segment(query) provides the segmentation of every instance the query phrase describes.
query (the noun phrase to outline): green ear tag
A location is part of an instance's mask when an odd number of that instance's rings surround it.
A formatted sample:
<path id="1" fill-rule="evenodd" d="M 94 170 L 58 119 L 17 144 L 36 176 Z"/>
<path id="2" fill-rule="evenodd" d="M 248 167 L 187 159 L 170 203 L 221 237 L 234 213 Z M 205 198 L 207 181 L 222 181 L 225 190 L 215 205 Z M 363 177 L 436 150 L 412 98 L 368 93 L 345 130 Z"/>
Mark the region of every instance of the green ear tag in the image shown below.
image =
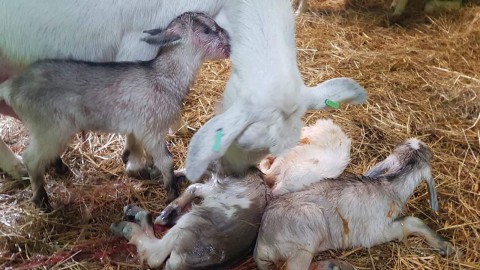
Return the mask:
<path id="1" fill-rule="evenodd" d="M 339 108 L 339 104 L 337 102 L 327 99 L 326 98 L 325 103 L 328 107 L 331 107 L 337 109 Z"/>
<path id="2" fill-rule="evenodd" d="M 218 152 L 220 151 L 221 139 L 224 134 L 223 133 L 223 129 L 219 129 L 216 131 L 215 138 L 213 146 L 213 150 L 214 152 Z"/>

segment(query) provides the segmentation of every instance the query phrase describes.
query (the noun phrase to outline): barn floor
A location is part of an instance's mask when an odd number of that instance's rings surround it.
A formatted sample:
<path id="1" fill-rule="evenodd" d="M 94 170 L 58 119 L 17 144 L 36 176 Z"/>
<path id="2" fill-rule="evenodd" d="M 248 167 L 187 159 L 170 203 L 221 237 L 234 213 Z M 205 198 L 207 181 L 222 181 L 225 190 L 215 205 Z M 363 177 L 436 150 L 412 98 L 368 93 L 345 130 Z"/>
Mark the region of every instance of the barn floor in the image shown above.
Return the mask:
<path id="1" fill-rule="evenodd" d="M 309 11 L 297 18 L 298 63 L 307 85 L 314 85 L 333 77 L 352 77 L 365 87 L 369 95 L 369 103 L 359 106 L 342 106 L 339 110 L 310 113 L 304 118 L 307 124 L 324 117 L 333 118 L 352 139 L 352 161 L 347 171 L 361 173 L 388 154 L 395 145 L 410 137 L 418 137 L 432 148 L 435 155 L 432 165 L 441 209 L 437 214 L 430 209 L 425 184 L 418 188 L 406 206 L 405 214 L 421 218 L 436 231 L 447 238 L 462 251 L 461 256 L 442 258 L 420 238 L 412 237 L 402 242 L 392 242 L 367 249 L 361 248 L 321 253 L 316 259 L 337 258 L 347 261 L 360 269 L 480 269 L 480 2 L 469 1 L 461 10 L 429 18 L 411 8 L 396 25 L 388 20 L 388 3 L 378 0 L 359 2 L 345 7 L 332 4 L 332 0 L 311 1 Z M 110 224 L 122 218 L 121 207 L 132 202 L 158 213 L 166 204 L 162 187 L 155 182 L 136 180 L 126 176 L 120 155 L 124 139 L 116 135 L 90 133 L 76 138 L 62 157 L 72 170 L 69 176 L 57 176 L 52 172 L 47 175 L 47 190 L 56 209 L 51 215 L 40 214 L 28 203 L 31 192 L 25 181 L 13 181 L 3 174 L 0 179 L 0 268 L 23 269 L 38 268 L 55 269 L 142 269 L 135 255 L 135 250 L 123 240 L 112 236 L 109 229 Z M 177 167 L 182 167 L 188 142 L 196 129 L 212 115 L 215 102 L 220 98 L 229 74 L 229 63 L 225 61 L 206 63 L 187 101 L 183 116 L 191 129 L 188 135 L 170 137 L 170 149 L 174 154 Z M 0 116 L 1 135 L 14 151 L 21 152 L 27 143 L 27 135 L 19 122 Z M 235 269 L 255 269 L 254 261 L 250 258 Z"/>

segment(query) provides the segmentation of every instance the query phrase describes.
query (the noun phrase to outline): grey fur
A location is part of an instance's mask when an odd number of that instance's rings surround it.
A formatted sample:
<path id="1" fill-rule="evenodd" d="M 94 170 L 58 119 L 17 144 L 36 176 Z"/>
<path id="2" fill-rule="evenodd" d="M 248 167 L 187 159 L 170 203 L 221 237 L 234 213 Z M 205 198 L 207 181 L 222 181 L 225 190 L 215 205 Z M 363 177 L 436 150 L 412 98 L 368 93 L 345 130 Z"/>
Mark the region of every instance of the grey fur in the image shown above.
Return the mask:
<path id="1" fill-rule="evenodd" d="M 156 223 L 166 224 L 174 212 L 180 214 L 183 208 L 190 204 L 192 204 L 192 209 L 181 216 L 177 223 L 160 240 L 150 236 L 153 228 L 144 225 L 140 226 L 135 223 L 124 221 L 112 224 L 112 230 L 115 234 L 126 237 L 131 243 L 135 244 L 143 262 L 145 259 L 149 267 L 159 267 L 169 256 L 164 269 L 217 269 L 225 267 L 231 263 L 243 258 L 253 248 L 264 209 L 271 195 L 263 180 L 259 171 L 251 169 L 245 175 L 233 176 L 226 176 L 221 173 L 214 174 L 206 184 L 193 184 L 188 187 L 183 194 L 169 205 L 156 220 Z M 139 224 L 148 224 L 148 222 L 142 222 L 137 213 L 135 216 Z M 196 198 L 201 198 L 202 202 L 198 204 L 191 203 Z M 143 213 L 140 217 L 147 217 Z"/>
<path id="2" fill-rule="evenodd" d="M 406 237 L 410 234 L 416 234 L 425 237 L 428 243 L 444 255 L 450 255 L 454 250 L 453 246 L 438 235 L 419 219 L 414 217 L 399 217 L 406 202 L 422 179 L 432 179 L 430 163 L 432 155 L 427 146 L 415 139 L 410 139 L 397 147 L 389 157 L 366 174 L 370 176 L 343 176 L 313 184 L 306 190 L 287 194 L 274 198 L 267 207 L 264 214 L 254 254 L 255 260 L 260 269 L 269 269 L 274 266 L 279 266 L 286 261 L 288 269 L 307 269 L 314 255 L 329 249 L 341 249 L 355 247 L 367 247 Z"/>
<path id="3" fill-rule="evenodd" d="M 172 185 L 172 159 L 165 145 L 164 139 L 169 127 L 180 113 L 183 99 L 186 95 L 204 59 L 225 58 L 229 56 L 228 34 L 210 18 L 203 14 L 187 12 L 174 19 L 163 31 L 147 31 L 152 35 L 146 38 L 149 43 L 162 45 L 160 51 L 154 60 L 142 62 L 98 63 L 69 60 L 47 60 L 38 62 L 32 65 L 22 74 L 0 85 L 0 99 L 4 99 L 29 129 L 31 137 L 30 144 L 22 156 L 31 179 L 35 204 L 48 210 L 51 208 L 44 187 L 44 176 L 45 166 L 64 150 L 70 138 L 76 133 L 82 131 L 99 131 L 129 134 L 130 144 L 135 145 L 130 150 L 153 155 L 153 165 L 159 168 L 171 200 L 177 194 Z M 205 33 L 207 28 L 212 31 Z"/>

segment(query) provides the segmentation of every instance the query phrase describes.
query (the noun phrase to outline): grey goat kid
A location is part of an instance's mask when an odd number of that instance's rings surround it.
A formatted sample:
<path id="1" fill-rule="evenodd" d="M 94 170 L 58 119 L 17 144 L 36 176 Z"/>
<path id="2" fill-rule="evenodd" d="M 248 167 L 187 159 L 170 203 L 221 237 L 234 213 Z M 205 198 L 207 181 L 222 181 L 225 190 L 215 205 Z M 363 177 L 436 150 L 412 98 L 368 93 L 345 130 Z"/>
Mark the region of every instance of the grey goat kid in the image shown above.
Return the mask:
<path id="1" fill-rule="evenodd" d="M 410 139 L 396 147 L 391 155 L 375 166 L 363 176 L 341 176 L 335 179 L 324 180 L 311 186 L 305 190 L 287 194 L 274 198 L 267 207 L 264 214 L 254 254 L 254 259 L 260 269 L 268 269 L 286 264 L 288 269 L 308 269 L 313 257 L 320 252 L 330 249 L 342 249 L 354 247 L 369 247 L 394 240 L 399 240 L 412 234 L 424 237 L 431 246 L 443 255 L 452 255 L 455 251 L 453 245 L 433 231 L 421 220 L 415 217 L 399 217 L 404 206 L 416 187 L 425 179 L 429 186 L 431 208 L 437 210 L 438 206 L 430 164 L 432 154 L 426 145 L 416 139 Z M 327 268 L 350 269 L 341 262 L 331 260 L 322 262 Z"/>
<path id="2" fill-rule="evenodd" d="M 31 135 L 30 143 L 23 155 L 33 189 L 33 201 L 35 205 L 46 210 L 51 209 L 44 185 L 45 166 L 51 163 L 59 153 L 63 152 L 72 136 L 81 131 L 97 131 L 121 133 L 134 137 L 136 148 L 131 151 L 144 151 L 153 157 L 153 168 L 159 167 L 170 201 L 179 194 L 173 182 L 173 162 L 164 140 L 169 127 L 180 113 L 183 99 L 187 94 L 202 63 L 206 59 L 228 58 L 230 51 L 228 34 L 209 17 L 201 13 L 187 12 L 174 19 L 164 30 L 155 29 L 144 32 L 150 35 L 141 40 L 160 48 L 158 54 L 153 60 L 141 62 L 118 62 L 98 63 L 69 60 L 50 60 L 40 61 L 30 66 L 24 73 L 9 80 L 0 86 L 0 102 L 2 98 L 14 111 L 25 124 Z"/>
<path id="3" fill-rule="evenodd" d="M 215 173 L 208 182 L 204 184 L 199 183 L 190 185 L 181 196 L 171 203 L 154 222 L 158 224 L 166 224 L 176 214 L 181 214 L 182 210 L 190 205 L 194 199 L 201 198 L 201 203 L 192 205 L 191 210 L 181 216 L 173 227 L 160 239 L 154 237 L 150 215 L 144 211 L 129 207 L 124 208 L 126 216 L 134 216 L 137 223 L 123 221 L 112 224 L 111 229 L 114 234 L 127 238 L 132 244 L 136 245 L 139 256 L 144 261 L 152 268 L 158 267 L 166 261 L 165 269 L 216 269 L 220 267 L 226 267 L 242 259 L 253 249 L 263 213 L 270 193 L 261 176 L 261 172 L 252 168 L 245 175 L 235 176 L 228 176 Z"/>

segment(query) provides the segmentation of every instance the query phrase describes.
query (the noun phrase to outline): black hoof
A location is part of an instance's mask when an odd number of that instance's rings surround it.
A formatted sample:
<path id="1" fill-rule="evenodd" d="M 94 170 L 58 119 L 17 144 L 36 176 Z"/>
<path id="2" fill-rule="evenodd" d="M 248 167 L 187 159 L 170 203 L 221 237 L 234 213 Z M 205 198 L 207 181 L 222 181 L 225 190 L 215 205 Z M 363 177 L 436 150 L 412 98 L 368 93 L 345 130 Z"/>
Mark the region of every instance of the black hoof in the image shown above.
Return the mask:
<path id="1" fill-rule="evenodd" d="M 124 150 L 121 156 L 121 158 L 124 164 L 127 164 L 129 159 L 130 151 L 131 150 Z"/>
<path id="2" fill-rule="evenodd" d="M 180 194 L 179 191 L 178 185 L 176 184 L 177 183 L 173 184 L 171 188 L 167 189 L 167 203 L 169 203 L 178 198 Z"/>
<path id="3" fill-rule="evenodd" d="M 150 176 L 150 180 L 160 180 L 162 177 L 161 171 L 155 166 L 151 166 L 153 167 L 150 167 L 150 173 L 149 171 Z"/>
<path id="4" fill-rule="evenodd" d="M 159 225 L 166 226 L 173 224 L 175 219 L 178 215 L 177 211 L 172 207 L 171 208 L 167 207 L 164 211 L 163 210 L 157 218 L 156 218 L 154 223 Z"/>
<path id="5" fill-rule="evenodd" d="M 188 180 L 184 172 L 185 171 L 175 171 L 174 174 L 175 179 L 177 183 L 183 182 L 184 181 L 188 181 Z"/>
<path id="6" fill-rule="evenodd" d="M 38 193 L 36 197 L 32 198 L 33 204 L 34 202 L 35 207 L 39 208 L 41 212 L 45 213 L 49 213 L 53 211 L 53 207 L 50 205 L 49 201 L 48 196 L 45 190 L 42 188 Z"/>
<path id="7" fill-rule="evenodd" d="M 52 162 L 52 166 L 54 169 L 56 174 L 61 175 L 65 175 L 70 173 L 71 172 L 68 166 L 62 161 L 61 157 L 57 157 L 53 163 Z"/>
<path id="8" fill-rule="evenodd" d="M 137 213 L 144 211 L 143 209 L 137 206 L 133 205 L 129 205 L 124 207 L 124 213 L 126 220 L 133 222 L 136 222 L 135 217 Z"/>
<path id="9" fill-rule="evenodd" d="M 148 168 L 144 168 L 138 171 L 130 172 L 132 171 L 127 172 L 128 176 L 129 176 L 136 179 L 143 180 L 150 180 L 151 178 L 150 169 Z"/>

